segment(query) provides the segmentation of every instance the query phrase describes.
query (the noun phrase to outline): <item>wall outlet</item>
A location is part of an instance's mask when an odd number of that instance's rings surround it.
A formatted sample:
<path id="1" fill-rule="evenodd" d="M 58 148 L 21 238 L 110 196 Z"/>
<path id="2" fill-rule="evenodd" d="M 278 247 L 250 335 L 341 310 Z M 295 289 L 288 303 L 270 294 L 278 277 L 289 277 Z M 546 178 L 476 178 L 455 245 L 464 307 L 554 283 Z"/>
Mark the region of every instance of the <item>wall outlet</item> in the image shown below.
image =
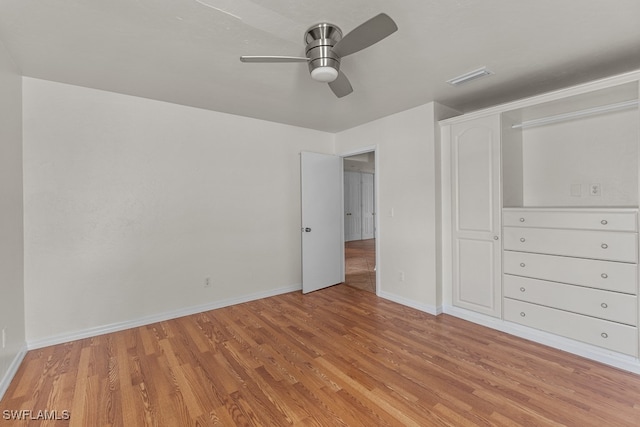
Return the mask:
<path id="1" fill-rule="evenodd" d="M 601 194 L 601 187 L 599 183 L 593 183 L 589 185 L 590 190 L 589 191 L 591 196 L 600 196 Z"/>
<path id="2" fill-rule="evenodd" d="M 5 349 L 6 345 L 6 328 L 3 328 L 1 331 L 1 341 L 2 349 Z"/>
<path id="3" fill-rule="evenodd" d="M 405 275 L 404 271 L 399 271 L 398 274 L 398 279 L 400 282 L 404 282 L 405 280 Z"/>
<path id="4" fill-rule="evenodd" d="M 212 278 L 209 277 L 205 278 L 204 285 L 205 288 L 210 288 L 211 286 L 211 279 Z"/>

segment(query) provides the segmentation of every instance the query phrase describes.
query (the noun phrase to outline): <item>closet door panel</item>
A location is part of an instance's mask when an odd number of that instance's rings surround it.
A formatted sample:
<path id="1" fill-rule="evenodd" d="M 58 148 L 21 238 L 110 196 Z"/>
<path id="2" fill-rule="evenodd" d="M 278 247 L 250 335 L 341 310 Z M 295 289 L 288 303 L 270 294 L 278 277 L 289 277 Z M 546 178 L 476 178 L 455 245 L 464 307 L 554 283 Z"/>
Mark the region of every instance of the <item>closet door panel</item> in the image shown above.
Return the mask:
<path id="1" fill-rule="evenodd" d="M 362 191 L 362 239 L 371 239 L 375 237 L 375 224 L 374 217 L 375 205 L 374 194 L 375 196 L 374 187 L 374 174 L 368 173 L 362 173 L 361 181 Z"/>
<path id="2" fill-rule="evenodd" d="M 361 177 L 359 172 L 345 171 L 344 174 L 344 182 L 345 186 L 344 193 L 345 200 L 344 204 L 345 212 L 345 218 L 344 222 L 345 226 L 345 241 L 362 240 L 361 203 Z"/>
<path id="3" fill-rule="evenodd" d="M 499 300 L 496 296 L 497 288 L 495 284 L 495 278 L 500 272 L 496 270 L 497 264 L 493 241 L 460 238 L 456 240 L 455 255 L 457 262 L 454 274 L 456 305 L 478 312 L 494 315 L 499 311 Z"/>
<path id="4" fill-rule="evenodd" d="M 493 152 L 493 141 L 494 135 L 492 129 L 482 126 L 468 127 L 460 132 L 455 143 L 455 180 L 457 184 L 457 207 L 456 212 L 458 231 L 468 231 L 493 232 L 495 210 L 493 205 L 495 192 L 493 174 L 495 168 Z"/>
<path id="5" fill-rule="evenodd" d="M 500 190 L 500 117 L 496 115 L 472 120 L 451 126 L 452 178 L 453 270 L 453 305 L 496 317 L 501 317 L 501 263 L 500 220 L 501 205 Z"/>

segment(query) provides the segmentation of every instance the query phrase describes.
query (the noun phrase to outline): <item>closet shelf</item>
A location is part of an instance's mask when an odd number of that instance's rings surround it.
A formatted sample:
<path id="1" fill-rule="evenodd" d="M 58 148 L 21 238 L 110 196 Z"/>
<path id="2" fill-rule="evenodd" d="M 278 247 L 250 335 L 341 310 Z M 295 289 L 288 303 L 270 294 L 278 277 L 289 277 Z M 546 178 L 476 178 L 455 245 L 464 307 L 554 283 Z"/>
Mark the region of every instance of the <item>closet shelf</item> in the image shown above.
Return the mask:
<path id="1" fill-rule="evenodd" d="M 574 119 L 617 111 L 635 108 L 639 106 L 639 101 L 637 99 L 628 101 L 591 108 L 582 110 L 535 119 L 526 121 L 512 125 L 512 129 L 523 129 L 555 123 L 566 121 Z"/>

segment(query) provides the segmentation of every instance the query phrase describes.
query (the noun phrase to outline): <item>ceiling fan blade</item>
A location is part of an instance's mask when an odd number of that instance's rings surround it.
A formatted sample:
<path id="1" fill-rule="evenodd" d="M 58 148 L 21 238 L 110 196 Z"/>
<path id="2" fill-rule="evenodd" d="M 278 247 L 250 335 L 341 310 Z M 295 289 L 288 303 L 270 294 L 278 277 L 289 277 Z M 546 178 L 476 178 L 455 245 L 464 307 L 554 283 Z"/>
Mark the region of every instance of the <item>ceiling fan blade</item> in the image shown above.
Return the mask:
<path id="1" fill-rule="evenodd" d="M 252 63 L 278 63 L 301 62 L 307 62 L 310 60 L 305 57 L 279 56 L 241 56 L 240 59 L 241 62 Z"/>
<path id="2" fill-rule="evenodd" d="M 360 25 L 343 37 L 332 49 L 339 57 L 343 57 L 355 53 L 376 43 L 387 37 L 399 29 L 396 24 L 387 14 L 381 13 Z"/>
<path id="3" fill-rule="evenodd" d="M 304 32 L 305 27 L 268 7 L 260 6 L 256 0 L 195 0 L 197 3 L 236 19 L 242 23 L 249 26 L 291 43 L 298 45 L 300 36 Z"/>
<path id="4" fill-rule="evenodd" d="M 337 78 L 333 81 L 328 83 L 329 86 L 334 93 L 339 99 L 353 92 L 353 89 L 348 79 L 344 73 L 340 71 Z"/>

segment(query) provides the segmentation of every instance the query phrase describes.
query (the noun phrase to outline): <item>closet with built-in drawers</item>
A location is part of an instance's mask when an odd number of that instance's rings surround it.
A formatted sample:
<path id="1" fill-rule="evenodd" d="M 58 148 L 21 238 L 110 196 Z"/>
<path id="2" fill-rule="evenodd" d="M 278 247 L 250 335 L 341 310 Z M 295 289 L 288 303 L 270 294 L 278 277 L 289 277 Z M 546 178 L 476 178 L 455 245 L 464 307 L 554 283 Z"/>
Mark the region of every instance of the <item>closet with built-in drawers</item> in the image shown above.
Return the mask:
<path id="1" fill-rule="evenodd" d="M 542 341 L 600 359 L 624 360 L 627 368 L 636 362 L 640 373 L 640 352 L 638 281 L 638 228 L 640 117 L 638 106 L 640 73 L 634 72 L 460 116 L 440 122 L 443 146 L 448 148 L 450 164 L 442 170 L 450 172 L 451 314 L 470 314 L 469 319 L 490 319 L 482 322 L 529 337 L 546 337 Z"/>

